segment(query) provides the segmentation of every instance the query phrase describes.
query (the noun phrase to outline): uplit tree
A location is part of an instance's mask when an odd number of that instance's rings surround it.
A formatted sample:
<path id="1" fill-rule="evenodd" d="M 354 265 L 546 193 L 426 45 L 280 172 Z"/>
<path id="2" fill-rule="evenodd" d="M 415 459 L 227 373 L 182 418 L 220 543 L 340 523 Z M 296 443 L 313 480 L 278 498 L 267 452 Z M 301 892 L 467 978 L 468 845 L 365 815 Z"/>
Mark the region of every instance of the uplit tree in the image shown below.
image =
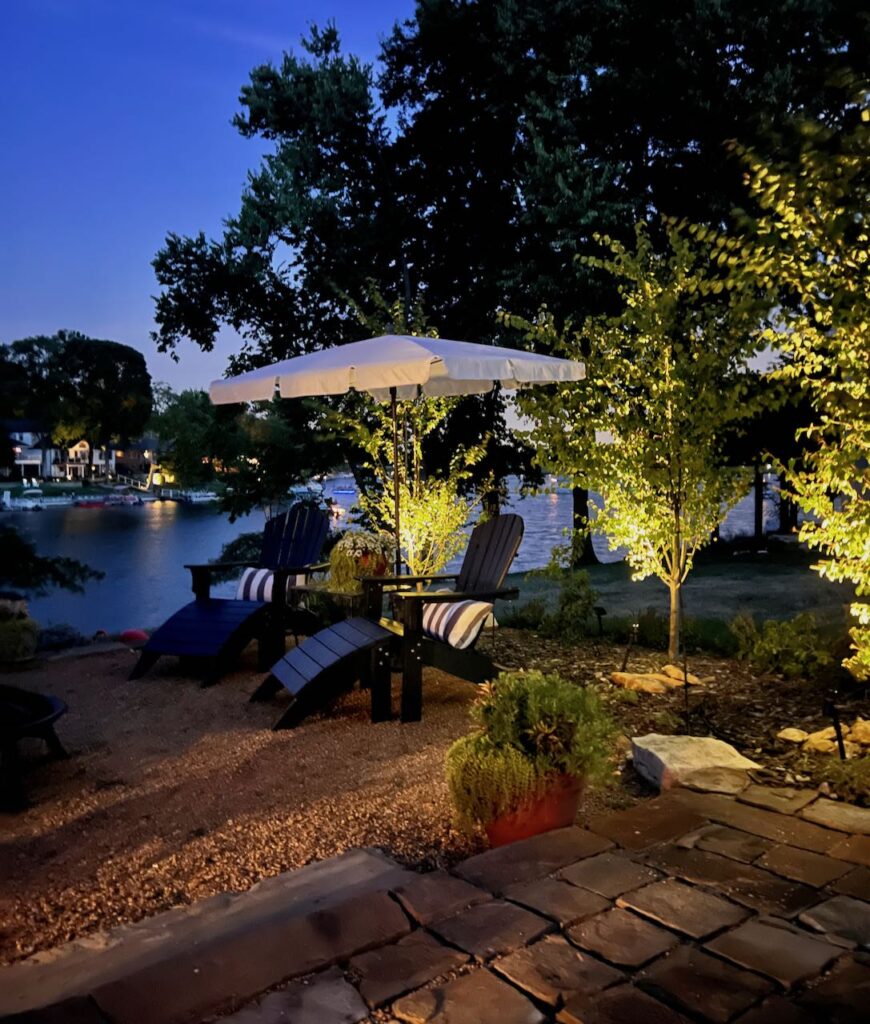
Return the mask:
<path id="1" fill-rule="evenodd" d="M 802 459 L 789 462 L 787 477 L 793 496 L 808 515 L 798 536 L 824 557 L 814 568 L 823 576 L 834 581 L 850 581 L 855 585 L 857 600 L 851 605 L 853 654 L 844 664 L 859 680 L 870 678 L 870 343 L 870 117 L 866 88 L 861 89 L 846 124 L 834 127 L 817 124 L 807 125 L 804 149 L 795 167 L 771 165 L 745 149 L 734 147 L 747 166 L 749 191 L 762 210 L 741 239 L 720 234 L 713 239 L 720 264 L 727 268 L 733 282 L 775 289 L 779 300 L 762 337 L 783 358 L 776 375 L 789 382 L 797 382 L 811 401 L 811 423 L 799 432 L 804 448 Z"/>
<path id="2" fill-rule="evenodd" d="M 761 347 L 752 330 L 759 314 L 753 297 L 708 273 L 707 252 L 673 228 L 666 231 L 668 250 L 656 253 L 645 225 L 638 225 L 634 249 L 602 237 L 609 255 L 587 259 L 614 278 L 623 308 L 618 314 L 593 317 L 576 327 L 569 323 L 561 331 L 547 311 L 526 328 L 531 342 L 587 363 L 587 380 L 569 387 L 520 392 L 520 406 L 536 423 L 531 436 L 543 465 L 601 493 L 605 504 L 592 521 L 593 529 L 606 534 L 612 546 L 625 546 L 634 580 L 654 575 L 667 585 L 670 597 L 669 657 L 678 657 L 681 619 L 681 589 L 692 568 L 695 552 L 710 542 L 714 529 L 748 489 L 747 475 L 728 466 L 724 441 L 736 422 L 745 421 L 752 399 L 745 363 Z"/>

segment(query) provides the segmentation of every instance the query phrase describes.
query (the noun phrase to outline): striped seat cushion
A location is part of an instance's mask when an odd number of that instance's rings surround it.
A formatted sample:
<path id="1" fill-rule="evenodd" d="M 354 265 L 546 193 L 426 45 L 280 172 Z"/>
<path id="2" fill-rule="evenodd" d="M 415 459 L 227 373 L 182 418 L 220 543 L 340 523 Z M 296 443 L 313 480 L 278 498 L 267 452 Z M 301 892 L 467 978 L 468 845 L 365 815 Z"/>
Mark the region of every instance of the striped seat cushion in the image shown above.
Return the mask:
<path id="1" fill-rule="evenodd" d="M 423 632 L 431 638 L 442 641 L 457 649 L 465 649 L 475 642 L 486 620 L 493 609 L 493 604 L 488 602 L 468 600 L 451 603 L 424 603 L 422 618 Z"/>
<path id="2" fill-rule="evenodd" d="M 249 568 L 244 570 L 237 587 L 236 600 L 242 600 L 268 602 L 272 600 L 273 579 L 274 575 L 273 570 Z M 305 576 L 289 576 L 287 582 L 287 590 L 288 596 L 293 586 L 305 584 Z"/>

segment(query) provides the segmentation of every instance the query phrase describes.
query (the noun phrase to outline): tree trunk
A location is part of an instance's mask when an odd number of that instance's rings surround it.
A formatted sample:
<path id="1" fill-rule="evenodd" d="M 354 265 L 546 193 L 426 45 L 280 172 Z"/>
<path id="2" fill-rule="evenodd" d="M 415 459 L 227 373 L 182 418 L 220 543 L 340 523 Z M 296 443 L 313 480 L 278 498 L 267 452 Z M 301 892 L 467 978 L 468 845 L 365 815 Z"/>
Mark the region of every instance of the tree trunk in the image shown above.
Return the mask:
<path id="1" fill-rule="evenodd" d="M 669 635 L 668 658 L 671 663 L 675 663 L 679 660 L 680 646 L 681 616 L 680 601 L 680 589 L 681 585 L 679 579 L 672 576 L 668 584 L 670 597 Z"/>
<path id="2" fill-rule="evenodd" d="M 763 514 L 764 494 L 764 481 L 760 465 L 757 461 L 754 466 L 753 490 L 754 498 L 754 536 L 756 551 L 763 546 L 764 536 Z"/>
<path id="3" fill-rule="evenodd" d="M 574 532 L 572 536 L 572 568 L 576 569 L 584 566 L 598 564 L 599 561 L 593 549 L 591 532 L 585 521 L 588 517 L 589 490 L 585 488 L 572 487 L 572 525 Z"/>
<path id="4" fill-rule="evenodd" d="M 797 527 L 797 506 L 790 499 L 787 495 L 786 486 L 786 479 L 784 474 L 780 474 L 779 479 L 780 496 L 779 505 L 779 532 L 784 533 L 793 532 Z"/>

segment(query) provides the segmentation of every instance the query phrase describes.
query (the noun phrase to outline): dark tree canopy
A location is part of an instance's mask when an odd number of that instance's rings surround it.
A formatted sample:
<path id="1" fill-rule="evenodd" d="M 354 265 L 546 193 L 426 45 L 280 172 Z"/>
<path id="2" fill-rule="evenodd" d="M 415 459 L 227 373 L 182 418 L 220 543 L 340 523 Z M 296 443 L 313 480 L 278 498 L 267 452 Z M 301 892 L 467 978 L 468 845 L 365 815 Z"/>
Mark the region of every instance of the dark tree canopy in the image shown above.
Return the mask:
<path id="1" fill-rule="evenodd" d="M 36 595 L 45 593 L 48 588 L 55 587 L 75 592 L 83 592 L 86 581 L 100 579 L 105 575 L 72 558 L 39 556 L 32 542 L 22 536 L 12 525 L 0 524 L 0 589 L 14 588 Z"/>

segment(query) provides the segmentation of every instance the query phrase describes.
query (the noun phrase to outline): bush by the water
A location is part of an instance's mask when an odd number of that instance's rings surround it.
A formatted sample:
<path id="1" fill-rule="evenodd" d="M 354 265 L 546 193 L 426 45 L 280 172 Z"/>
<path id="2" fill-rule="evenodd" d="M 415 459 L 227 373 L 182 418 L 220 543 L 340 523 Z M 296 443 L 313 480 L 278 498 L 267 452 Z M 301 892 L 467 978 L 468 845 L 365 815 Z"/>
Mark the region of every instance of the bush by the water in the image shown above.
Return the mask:
<path id="1" fill-rule="evenodd" d="M 613 641 L 620 644 L 628 642 L 632 626 L 637 625 L 637 642 L 639 646 L 657 650 L 668 650 L 668 617 L 663 613 L 649 607 L 636 617 L 614 616 L 606 620 L 606 634 Z M 683 648 L 689 653 L 703 651 L 725 656 L 733 656 L 737 649 L 736 639 L 725 622 L 715 619 L 689 617 L 683 620 L 682 641 Z"/>
<path id="2" fill-rule="evenodd" d="M 863 754 L 844 761 L 835 756 L 826 756 L 816 759 L 819 763 L 814 766 L 814 774 L 828 783 L 840 799 L 870 807 L 870 756 Z"/>
<path id="3" fill-rule="evenodd" d="M 581 571 L 567 574 L 560 572 L 557 577 L 560 582 L 556 608 L 551 613 L 544 598 L 533 598 L 516 608 L 512 608 L 500 614 L 500 621 L 503 626 L 536 630 L 546 637 L 561 639 L 570 643 L 579 642 L 590 633 L 590 619 L 598 597 L 586 572 Z M 543 570 L 549 577 L 554 578 L 550 570 Z"/>
<path id="4" fill-rule="evenodd" d="M 15 663 L 29 660 L 36 654 L 39 638 L 39 626 L 34 620 L 28 617 L 11 617 L 0 620 L 0 663 Z"/>
<path id="5" fill-rule="evenodd" d="M 466 828 L 487 823 L 539 797 L 556 775 L 569 774 L 593 781 L 606 777 L 614 730 L 594 690 L 570 683 L 558 676 L 531 671 L 502 673 L 494 683 L 484 687 L 471 712 L 479 730 L 453 743 L 446 756 L 447 781 L 459 823 Z"/>
<path id="6" fill-rule="evenodd" d="M 737 655 L 739 659 L 748 661 L 756 671 L 776 673 L 786 678 L 810 678 L 833 662 L 829 644 L 820 634 L 815 616 L 803 612 L 789 621 L 766 620 L 759 629 L 754 619 L 746 614 L 739 615 L 732 621 L 730 628 L 738 646 Z"/>

